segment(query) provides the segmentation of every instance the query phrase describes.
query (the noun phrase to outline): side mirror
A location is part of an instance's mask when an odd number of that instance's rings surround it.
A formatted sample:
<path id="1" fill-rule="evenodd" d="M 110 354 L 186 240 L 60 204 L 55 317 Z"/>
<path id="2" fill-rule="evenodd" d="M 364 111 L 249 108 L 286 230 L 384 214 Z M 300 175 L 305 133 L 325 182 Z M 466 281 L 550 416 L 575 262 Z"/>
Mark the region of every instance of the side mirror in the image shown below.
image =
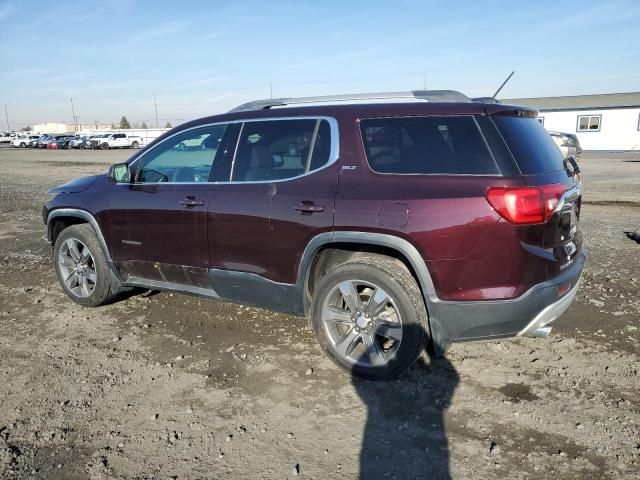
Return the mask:
<path id="1" fill-rule="evenodd" d="M 127 163 L 114 164 L 110 169 L 109 175 L 112 180 L 116 183 L 131 183 L 132 179 L 132 174 Z"/>

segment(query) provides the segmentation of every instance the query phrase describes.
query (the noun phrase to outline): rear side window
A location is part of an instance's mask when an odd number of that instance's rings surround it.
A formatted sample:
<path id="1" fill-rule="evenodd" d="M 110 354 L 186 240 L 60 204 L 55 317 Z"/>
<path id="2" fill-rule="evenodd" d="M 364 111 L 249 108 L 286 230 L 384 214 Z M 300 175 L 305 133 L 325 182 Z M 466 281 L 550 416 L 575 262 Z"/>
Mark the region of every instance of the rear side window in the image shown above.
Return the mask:
<path id="1" fill-rule="evenodd" d="M 367 159 L 370 166 L 374 171 L 381 173 L 416 174 L 500 174 L 497 166 L 484 140 L 476 122 L 472 116 L 448 116 L 446 117 L 414 117 L 367 119 L 361 121 L 361 130 Z"/>
<path id="2" fill-rule="evenodd" d="M 548 173 L 563 170 L 563 157 L 558 147 L 545 129 L 535 118 L 506 116 L 497 115 L 492 117 L 494 122 L 505 140 L 523 175 Z"/>
<path id="3" fill-rule="evenodd" d="M 231 180 L 235 182 L 247 182 L 281 180 L 297 177 L 323 166 L 329 161 L 331 145 L 330 128 L 327 120 L 302 119 L 300 120 L 282 120 L 247 122 L 243 125 L 234 163 Z"/>

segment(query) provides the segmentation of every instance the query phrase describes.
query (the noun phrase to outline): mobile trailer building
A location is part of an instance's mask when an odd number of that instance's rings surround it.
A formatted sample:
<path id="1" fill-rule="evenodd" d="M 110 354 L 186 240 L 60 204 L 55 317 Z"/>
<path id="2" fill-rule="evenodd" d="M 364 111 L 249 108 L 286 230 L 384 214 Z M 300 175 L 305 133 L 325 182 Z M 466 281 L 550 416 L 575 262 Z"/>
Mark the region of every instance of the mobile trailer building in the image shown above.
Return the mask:
<path id="1" fill-rule="evenodd" d="M 499 99 L 502 103 L 528 106 L 539 111 L 538 119 L 547 130 L 577 134 L 582 148 L 588 150 L 625 151 L 640 150 L 640 91 L 639 92 L 621 93 L 549 97 Z"/>

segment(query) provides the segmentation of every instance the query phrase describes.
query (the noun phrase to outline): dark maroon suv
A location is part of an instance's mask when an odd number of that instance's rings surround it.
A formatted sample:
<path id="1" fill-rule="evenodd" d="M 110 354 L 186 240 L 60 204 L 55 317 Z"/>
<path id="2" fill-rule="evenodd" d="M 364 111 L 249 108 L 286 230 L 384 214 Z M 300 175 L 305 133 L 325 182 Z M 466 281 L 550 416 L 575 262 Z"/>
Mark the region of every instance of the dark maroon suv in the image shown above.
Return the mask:
<path id="1" fill-rule="evenodd" d="M 271 100 L 247 103 L 228 113 L 192 121 L 171 130 L 122 164 L 112 166 L 107 174 L 77 179 L 50 191 L 59 194 L 44 207 L 43 216 L 62 288 L 73 301 L 85 306 L 102 305 L 123 289 L 134 287 L 183 292 L 276 310 L 309 318 L 322 347 L 336 363 L 360 376 L 388 379 L 409 367 L 427 346 L 441 355 L 451 342 L 525 335 L 548 336 L 551 323 L 568 308 L 576 293 L 585 260 L 579 226 L 581 188 L 576 161 L 564 158 L 531 109 L 471 99 L 452 91 L 421 91 L 409 93 Z"/>

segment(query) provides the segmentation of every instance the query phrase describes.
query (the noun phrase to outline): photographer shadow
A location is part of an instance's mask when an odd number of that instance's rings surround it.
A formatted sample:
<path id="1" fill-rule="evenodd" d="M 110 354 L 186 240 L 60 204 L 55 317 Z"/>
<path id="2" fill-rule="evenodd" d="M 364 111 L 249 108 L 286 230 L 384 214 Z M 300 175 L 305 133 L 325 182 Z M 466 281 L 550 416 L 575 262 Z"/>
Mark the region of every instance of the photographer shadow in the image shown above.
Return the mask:
<path id="1" fill-rule="evenodd" d="M 413 368 L 396 380 L 377 382 L 360 379 L 354 376 L 352 382 L 360 397 L 367 407 L 367 420 L 364 429 L 360 458 L 360 478 L 365 480 L 374 479 L 450 479 L 448 443 L 445 430 L 444 413 L 451 403 L 454 391 L 459 382 L 459 376 L 452 364 L 445 358 L 435 358 L 428 353 L 430 361 L 426 361 L 423 354 Z"/>

